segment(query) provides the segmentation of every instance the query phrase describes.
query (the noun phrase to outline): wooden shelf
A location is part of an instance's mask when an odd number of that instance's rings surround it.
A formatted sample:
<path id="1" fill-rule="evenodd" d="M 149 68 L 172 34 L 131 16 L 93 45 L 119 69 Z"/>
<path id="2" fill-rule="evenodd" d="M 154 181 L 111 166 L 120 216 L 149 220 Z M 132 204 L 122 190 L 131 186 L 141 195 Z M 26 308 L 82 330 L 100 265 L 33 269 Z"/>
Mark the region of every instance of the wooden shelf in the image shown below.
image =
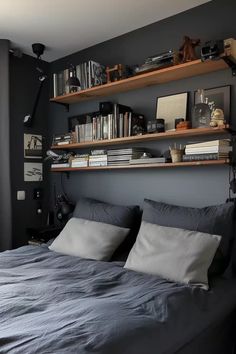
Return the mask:
<path id="1" fill-rule="evenodd" d="M 193 129 L 182 130 L 176 131 L 168 131 L 164 133 L 158 133 L 141 135 L 122 138 L 109 139 L 92 141 L 80 143 L 67 144 L 63 145 L 53 145 L 50 149 L 70 150 L 75 149 L 81 149 L 90 147 L 103 146 L 116 145 L 137 143 L 138 142 L 156 141 L 165 139 L 174 138 L 182 138 L 206 136 L 208 135 L 229 134 L 228 128 L 195 128 Z"/>
<path id="2" fill-rule="evenodd" d="M 67 172 L 80 171 L 84 171 L 107 170 L 128 169 L 136 169 L 157 168 L 169 168 L 180 167 L 199 166 L 203 166 L 224 165 L 228 165 L 230 160 L 226 159 L 221 159 L 221 160 L 199 161 L 186 162 L 172 163 L 166 163 L 148 164 L 132 165 L 110 166 L 91 167 L 69 168 L 54 168 L 50 170 L 53 172 Z"/>
<path id="3" fill-rule="evenodd" d="M 186 78 L 192 77 L 217 71 L 227 69 L 228 66 L 223 59 L 215 61 L 210 60 L 203 62 L 199 59 L 187 63 L 181 64 L 134 76 L 129 78 L 95 87 L 78 92 L 52 98 L 50 101 L 66 104 L 72 104 L 84 101 L 112 95 L 119 93 L 146 87 L 154 85 L 161 84 Z"/>

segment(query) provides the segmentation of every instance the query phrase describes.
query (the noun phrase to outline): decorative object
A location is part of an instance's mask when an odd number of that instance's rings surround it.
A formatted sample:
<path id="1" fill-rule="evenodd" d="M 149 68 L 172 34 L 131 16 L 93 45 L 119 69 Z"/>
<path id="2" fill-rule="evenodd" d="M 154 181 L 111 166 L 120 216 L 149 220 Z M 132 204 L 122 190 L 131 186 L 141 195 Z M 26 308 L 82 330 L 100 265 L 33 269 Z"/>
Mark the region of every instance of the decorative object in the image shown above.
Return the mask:
<path id="1" fill-rule="evenodd" d="M 208 99 L 205 95 L 205 91 L 203 89 L 199 89 L 196 94 L 195 97 L 195 104 L 193 108 L 192 115 L 192 124 L 193 128 L 197 128 L 202 127 L 202 128 L 206 127 L 206 128 L 210 126 L 211 116 L 211 110 L 208 104 Z"/>
<path id="2" fill-rule="evenodd" d="M 106 67 L 107 83 L 109 83 L 120 80 L 120 79 L 125 78 L 122 76 L 124 76 L 123 74 L 125 70 L 125 66 L 121 64 L 117 64 L 113 66 L 115 67 Z"/>
<path id="3" fill-rule="evenodd" d="M 210 126 L 213 127 L 224 126 L 224 113 L 222 109 L 218 108 L 217 108 L 212 112 Z"/>
<path id="4" fill-rule="evenodd" d="M 191 127 L 191 122 L 187 121 L 182 121 L 178 123 L 176 127 L 176 130 L 183 130 L 190 129 Z"/>
<path id="5" fill-rule="evenodd" d="M 178 117 L 182 117 L 182 119 L 186 120 L 187 109 L 188 99 L 188 93 L 186 92 L 184 93 L 176 94 L 168 96 L 160 97 L 157 98 L 156 113 L 156 118 L 160 120 L 160 118 L 165 120 L 165 130 L 170 130 L 175 129 L 175 119 Z"/>
<path id="6" fill-rule="evenodd" d="M 24 181 L 27 182 L 41 182 L 43 179 L 42 167 L 42 163 L 26 162 L 25 164 L 24 162 Z"/>
<path id="7" fill-rule="evenodd" d="M 184 150 L 180 144 L 180 146 L 178 149 L 176 143 L 175 145 L 172 149 L 172 147 L 170 147 L 170 152 L 172 163 L 177 163 L 182 161 L 183 153 L 184 155 Z"/>
<path id="8" fill-rule="evenodd" d="M 207 89 L 204 90 L 205 98 L 208 100 L 208 104 L 211 111 L 211 118 L 213 115 L 213 113 L 215 109 L 220 109 L 223 111 L 224 117 L 224 123 L 226 124 L 230 124 L 230 85 L 226 85 L 228 86 L 224 86 Z M 195 92 L 195 103 L 197 99 L 197 92 Z"/>
<path id="9" fill-rule="evenodd" d="M 216 60 L 220 58 L 220 55 L 224 53 L 224 42 L 223 40 L 219 40 L 215 41 L 211 40 L 213 41 L 209 41 L 204 44 L 201 49 L 201 60 L 204 61 L 209 59 L 212 60 Z"/>
<path id="10" fill-rule="evenodd" d="M 81 85 L 76 73 L 76 68 L 72 63 L 69 69 L 69 77 L 66 83 L 66 84 L 69 88 L 69 91 L 70 93 L 79 91 L 81 89 Z"/>
<path id="11" fill-rule="evenodd" d="M 156 121 L 156 130 L 158 133 L 165 132 L 165 120 L 161 118 L 157 118 Z"/>
<path id="12" fill-rule="evenodd" d="M 177 52 L 173 50 L 169 50 L 169 51 L 155 55 L 146 59 L 145 60 L 144 64 L 141 65 L 135 68 L 135 73 L 138 74 L 155 70 L 174 65 L 178 64 L 179 60 L 179 56 Z"/>
<path id="13" fill-rule="evenodd" d="M 184 119 L 182 118 L 176 118 L 175 121 L 175 129 L 179 123 L 184 121 Z"/>
<path id="14" fill-rule="evenodd" d="M 38 159 L 42 159 L 42 135 L 30 134 L 24 134 L 24 158 L 28 159 L 31 158 Z"/>
<path id="15" fill-rule="evenodd" d="M 197 56 L 195 52 L 195 48 L 200 45 L 200 39 L 191 39 L 190 37 L 186 36 L 184 36 L 184 42 L 182 46 L 180 47 L 179 52 L 180 58 L 182 63 L 183 63 L 195 60 L 197 59 Z"/>

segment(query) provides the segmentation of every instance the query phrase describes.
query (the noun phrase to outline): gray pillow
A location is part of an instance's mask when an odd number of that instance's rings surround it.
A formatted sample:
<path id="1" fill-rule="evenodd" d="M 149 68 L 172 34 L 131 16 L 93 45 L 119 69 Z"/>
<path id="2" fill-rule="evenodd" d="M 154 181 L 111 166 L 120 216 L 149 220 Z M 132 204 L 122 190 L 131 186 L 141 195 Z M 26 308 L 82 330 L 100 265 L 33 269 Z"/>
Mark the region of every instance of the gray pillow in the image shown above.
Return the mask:
<path id="1" fill-rule="evenodd" d="M 198 231 L 206 233 L 219 235 L 222 236 L 221 242 L 209 270 L 209 274 L 222 274 L 228 266 L 230 259 L 230 250 L 233 237 L 233 219 L 234 205 L 233 203 L 229 203 L 201 208 L 196 208 L 177 206 L 145 199 L 144 202 L 143 215 L 142 220 L 152 223 L 164 226 L 175 227 L 190 230 Z"/>
<path id="2" fill-rule="evenodd" d="M 143 221 L 136 241 L 126 261 L 125 268 L 145 273 L 157 275 L 163 278 L 173 281 L 198 286 L 204 289 L 208 290 L 208 280 L 207 273 L 215 253 L 220 242 L 221 237 L 217 235 L 212 235 L 204 233 L 176 228 L 165 227 Z"/>
<path id="3" fill-rule="evenodd" d="M 49 249 L 63 254 L 98 260 L 109 260 L 115 250 L 125 238 L 129 232 L 129 229 L 103 223 L 77 218 L 71 218 L 67 223 L 59 235 L 49 247 Z"/>
<path id="4" fill-rule="evenodd" d="M 129 228 L 130 232 L 123 242 L 118 248 L 113 255 L 111 260 L 125 261 L 135 241 L 140 226 L 141 220 L 141 214 L 139 206 L 124 206 L 116 205 L 88 198 L 82 198 L 77 201 L 76 207 L 73 214 L 74 217 L 81 218 L 94 221 L 101 222 L 125 228 Z"/>

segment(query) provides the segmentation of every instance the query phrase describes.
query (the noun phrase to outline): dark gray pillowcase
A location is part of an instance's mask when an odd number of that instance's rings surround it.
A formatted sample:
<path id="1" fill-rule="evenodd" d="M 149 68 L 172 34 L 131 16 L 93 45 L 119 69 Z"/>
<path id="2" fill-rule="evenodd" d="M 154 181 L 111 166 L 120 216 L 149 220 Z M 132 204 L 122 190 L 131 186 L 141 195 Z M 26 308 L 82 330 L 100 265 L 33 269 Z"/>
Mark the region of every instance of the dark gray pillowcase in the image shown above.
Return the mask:
<path id="1" fill-rule="evenodd" d="M 105 223 L 125 228 L 129 228 L 131 230 L 129 234 L 126 238 L 124 242 L 120 245 L 113 255 L 111 260 L 120 261 L 125 261 L 136 239 L 137 234 L 140 226 L 141 220 L 141 214 L 139 206 L 125 206 L 115 205 L 92 199 L 88 198 L 81 198 L 77 203 L 73 215 L 75 217 Z"/>
<path id="2" fill-rule="evenodd" d="M 177 206 L 145 199 L 144 204 L 142 220 L 163 226 L 173 227 L 219 235 L 223 237 L 209 270 L 209 275 L 218 274 L 222 274 L 228 266 L 230 260 L 231 244 L 233 237 L 233 221 L 234 203 L 227 203 L 215 206 L 211 206 L 202 208 L 196 208 Z"/>

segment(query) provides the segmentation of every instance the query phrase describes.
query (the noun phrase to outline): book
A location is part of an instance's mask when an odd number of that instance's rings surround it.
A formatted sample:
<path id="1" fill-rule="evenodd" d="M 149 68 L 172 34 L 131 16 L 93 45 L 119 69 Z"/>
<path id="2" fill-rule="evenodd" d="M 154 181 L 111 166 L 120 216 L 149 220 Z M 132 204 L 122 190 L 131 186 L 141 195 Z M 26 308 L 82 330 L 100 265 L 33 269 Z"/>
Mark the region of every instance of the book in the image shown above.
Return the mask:
<path id="1" fill-rule="evenodd" d="M 70 167 L 70 166 L 69 162 L 65 163 L 52 163 L 51 166 L 52 170 L 54 168 L 66 168 Z"/>
<path id="2" fill-rule="evenodd" d="M 164 157 L 155 157 L 151 158 L 142 158 L 136 159 L 132 159 L 128 162 L 132 165 L 141 164 L 162 163 L 165 163 L 166 162 L 166 158 Z"/>
<path id="3" fill-rule="evenodd" d="M 144 153 L 145 152 L 143 148 L 125 148 L 123 149 L 113 149 L 107 150 L 107 152 L 108 156 L 117 155 L 123 155 L 127 154 L 130 155 L 134 153 L 135 152 L 139 152 L 140 154 L 140 152 Z"/>
<path id="4" fill-rule="evenodd" d="M 228 139 L 221 139 L 217 140 L 214 140 L 197 143 L 189 144 L 186 145 L 186 148 L 194 148 L 207 147 L 226 146 L 224 145 L 229 146 L 230 144 L 230 140 Z"/>
<path id="5" fill-rule="evenodd" d="M 106 155 L 106 150 L 102 149 L 93 149 L 95 150 L 91 150 L 90 154 L 93 155 Z"/>
<path id="6" fill-rule="evenodd" d="M 199 154 L 187 155 L 183 155 L 183 159 L 182 157 L 183 162 L 194 161 L 214 160 L 225 159 L 229 158 L 229 155 L 227 154 L 210 153 L 206 154 Z"/>
<path id="7" fill-rule="evenodd" d="M 107 161 L 108 157 L 107 159 L 107 155 L 93 155 L 91 156 L 90 154 L 89 159 L 89 161 Z"/>
<path id="8" fill-rule="evenodd" d="M 88 161 L 73 162 L 72 160 L 71 167 L 88 167 Z"/>
<path id="9" fill-rule="evenodd" d="M 204 147 L 186 148 L 185 150 L 185 154 L 187 155 L 192 154 L 196 154 L 213 153 L 228 153 L 232 151 L 232 146 L 206 146 L 208 147 Z"/>
<path id="10" fill-rule="evenodd" d="M 89 161 L 89 166 L 93 167 L 106 166 L 108 165 L 108 162 L 106 161 Z"/>

